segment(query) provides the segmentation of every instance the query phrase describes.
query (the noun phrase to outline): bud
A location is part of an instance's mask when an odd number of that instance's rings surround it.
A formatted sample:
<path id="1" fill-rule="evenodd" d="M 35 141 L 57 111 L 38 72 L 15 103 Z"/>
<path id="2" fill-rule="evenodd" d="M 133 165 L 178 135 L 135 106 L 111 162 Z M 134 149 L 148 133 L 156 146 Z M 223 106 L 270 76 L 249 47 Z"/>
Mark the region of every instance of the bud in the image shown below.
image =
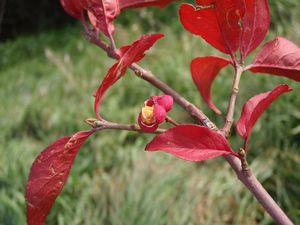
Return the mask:
<path id="1" fill-rule="evenodd" d="M 164 95 L 160 96 L 153 96 L 146 100 L 144 104 L 145 104 L 140 113 L 138 118 L 138 122 L 142 130 L 146 132 L 152 132 L 156 130 L 158 128 L 159 124 L 165 121 L 167 114 L 168 111 L 170 111 L 173 105 L 173 99 L 171 96 L 167 95 Z"/>
<path id="2" fill-rule="evenodd" d="M 155 122 L 154 111 L 154 107 L 152 106 L 146 106 L 142 108 L 141 117 L 142 122 L 147 125 L 153 125 Z"/>

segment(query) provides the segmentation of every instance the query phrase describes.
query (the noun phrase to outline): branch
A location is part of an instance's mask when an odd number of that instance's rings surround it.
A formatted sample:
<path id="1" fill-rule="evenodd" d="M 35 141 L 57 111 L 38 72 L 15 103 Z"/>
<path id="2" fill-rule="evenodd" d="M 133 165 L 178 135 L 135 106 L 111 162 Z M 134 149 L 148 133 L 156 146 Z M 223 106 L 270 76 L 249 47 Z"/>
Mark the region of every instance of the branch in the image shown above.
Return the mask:
<path id="1" fill-rule="evenodd" d="M 225 120 L 225 123 L 222 129 L 223 132 L 226 137 L 228 137 L 230 133 L 231 128 L 233 123 L 233 118 L 236 101 L 239 90 L 239 85 L 241 76 L 244 70 L 243 69 L 240 65 L 237 65 L 235 72 L 234 79 L 228 106 L 227 112 Z"/>
<path id="2" fill-rule="evenodd" d="M 203 125 L 222 133 L 225 137 L 225 131 L 230 130 L 232 124 L 232 120 L 236 98 L 238 90 L 238 86 L 241 74 L 243 70 L 240 66 L 236 71 L 232 94 L 230 99 L 230 103 L 228 108 L 227 125 L 225 124 L 223 131 L 218 129 L 214 123 L 199 109 L 166 84 L 160 80 L 151 72 L 146 70 L 135 63 L 130 66 L 130 69 L 134 71 L 137 76 L 145 80 L 165 93 L 172 96 L 175 102 L 188 112 L 191 116 Z M 234 170 L 240 180 L 251 192 L 277 224 L 292 225 L 292 222 L 263 187 L 257 179 L 251 172 L 250 170 L 243 170 L 240 159 L 230 155 L 223 156 Z M 113 58 L 119 58 L 118 54 L 96 36 L 90 36 L 90 33 L 84 32 L 88 40 L 103 49 L 107 54 L 109 56 Z M 130 127 L 133 125 L 125 125 L 126 130 L 137 130 Z M 117 128 L 118 126 L 111 124 L 112 129 Z M 102 129 L 109 129 L 104 126 Z"/>
<path id="3" fill-rule="evenodd" d="M 152 72 L 145 69 L 141 67 L 138 64 L 134 63 L 129 67 L 133 71 L 134 71 L 137 76 L 144 80 L 148 82 L 159 89 L 166 94 L 171 95 L 176 103 L 189 113 L 195 120 L 199 122 L 203 125 L 215 130 L 217 130 L 216 126 L 204 113 L 193 104 L 188 101 L 177 92 L 166 84 L 157 78 Z M 91 31 L 85 28 L 84 33 L 85 37 L 86 35 L 87 40 L 96 45 L 105 51 L 109 57 L 117 59 L 120 57 L 111 47 L 106 44 L 97 36 Z"/>
<path id="4" fill-rule="evenodd" d="M 252 174 L 250 170 L 246 171 L 243 171 L 239 159 L 233 156 L 229 155 L 225 155 L 224 157 L 234 170 L 237 175 L 239 179 L 248 189 L 255 197 L 276 223 L 276 224 L 285 225 L 293 225 L 293 223 L 287 216 L 284 212 L 277 204 L 274 200 L 264 188 L 254 175 Z"/>

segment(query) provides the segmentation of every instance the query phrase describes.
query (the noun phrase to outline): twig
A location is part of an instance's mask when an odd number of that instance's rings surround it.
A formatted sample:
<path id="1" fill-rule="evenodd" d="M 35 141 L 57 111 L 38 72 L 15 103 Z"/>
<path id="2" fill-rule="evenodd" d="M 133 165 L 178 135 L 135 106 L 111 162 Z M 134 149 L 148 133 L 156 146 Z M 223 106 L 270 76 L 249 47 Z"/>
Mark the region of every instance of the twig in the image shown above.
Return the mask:
<path id="1" fill-rule="evenodd" d="M 172 118 L 168 116 L 167 116 L 165 120 L 167 123 L 170 123 L 174 125 L 174 126 L 178 126 L 180 124 L 178 123 Z"/>
<path id="2" fill-rule="evenodd" d="M 230 133 L 231 128 L 233 123 L 233 118 L 235 107 L 237 97 L 239 90 L 239 85 L 241 76 L 243 72 L 243 68 L 239 65 L 237 65 L 235 72 L 233 84 L 230 98 L 229 102 L 226 116 L 225 121 L 225 125 L 223 126 L 222 131 L 223 131 L 225 136 L 228 137 Z"/>
<path id="3" fill-rule="evenodd" d="M 151 71 L 147 71 L 134 62 L 129 68 L 134 71 L 137 76 L 150 83 L 162 91 L 166 94 L 171 95 L 176 103 L 186 110 L 195 120 L 200 122 L 203 125 L 211 128 L 212 129 L 217 129 L 214 123 L 199 109 L 193 104 L 188 101 L 177 92 L 160 80 L 154 75 L 153 75 Z M 106 44 L 96 36 L 86 29 L 84 33 L 87 39 L 87 40 L 96 45 L 105 51 L 109 57 L 117 59 L 119 58 L 119 55 L 114 51 Z"/>
<path id="4" fill-rule="evenodd" d="M 251 172 L 250 170 L 244 171 L 241 165 L 241 161 L 237 157 L 230 155 L 225 155 L 224 157 L 231 166 L 241 181 L 251 192 L 273 219 L 277 224 L 292 225 L 294 224 L 291 221 L 287 216 L 268 193 L 257 179 Z M 165 93 L 172 96 L 175 102 L 188 112 L 192 117 L 205 126 L 209 127 L 220 132 L 225 136 L 224 132 L 218 129 L 209 119 L 203 112 L 166 84 L 161 81 L 155 76 L 151 72 L 144 69 L 135 63 L 130 66 L 130 67 L 138 76 L 145 80 Z M 117 52 L 112 52 L 110 47 L 96 38 L 96 39 L 88 37 L 88 40 L 97 45 L 105 51 L 107 52 L 108 56 L 114 58 L 118 58 Z M 236 72 L 235 83 L 239 83 L 240 76 L 242 72 L 242 67 Z M 229 115 L 228 120 L 225 130 L 230 129 L 232 125 L 231 119 L 231 115 Z M 233 115 L 234 107 L 230 106 L 228 111 Z M 233 98 L 232 102 L 235 106 L 235 102 L 237 93 L 235 95 L 233 92 Z M 236 88 L 234 92 L 239 91 Z M 232 87 L 236 87 L 235 85 Z"/>
<path id="5" fill-rule="evenodd" d="M 239 179 L 251 192 L 266 211 L 272 218 L 275 222 L 276 224 L 283 225 L 293 225 L 293 223 L 287 216 L 284 212 L 277 204 L 257 179 L 251 172 L 250 170 L 248 171 L 243 171 L 240 161 L 238 158 L 231 155 L 225 155 L 224 157 L 234 170 L 237 175 Z"/>
<path id="6" fill-rule="evenodd" d="M 134 124 L 122 124 L 105 121 L 101 121 L 94 118 L 89 118 L 84 121 L 91 126 L 96 130 L 98 131 L 101 130 L 105 130 L 109 129 L 114 130 L 120 130 L 135 131 L 141 133 L 148 133 L 159 134 L 165 132 L 165 130 L 163 129 L 157 129 L 156 131 L 152 132 L 146 132 L 142 130 L 141 129 L 138 125 Z"/>

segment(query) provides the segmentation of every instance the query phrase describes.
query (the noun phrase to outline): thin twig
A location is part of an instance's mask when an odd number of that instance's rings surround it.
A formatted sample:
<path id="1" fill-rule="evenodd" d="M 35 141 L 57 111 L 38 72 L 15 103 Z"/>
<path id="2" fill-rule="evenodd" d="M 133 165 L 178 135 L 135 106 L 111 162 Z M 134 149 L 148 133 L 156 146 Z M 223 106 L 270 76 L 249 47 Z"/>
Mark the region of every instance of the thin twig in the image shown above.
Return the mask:
<path id="1" fill-rule="evenodd" d="M 199 109 L 193 104 L 188 101 L 177 92 L 160 80 L 150 71 L 144 69 L 134 62 L 129 68 L 134 71 L 137 76 L 144 80 L 145 80 L 162 91 L 166 94 L 171 95 L 176 103 L 186 110 L 195 120 L 200 122 L 203 125 L 211 128 L 216 130 L 217 129 L 214 123 Z M 84 33 L 88 41 L 96 45 L 105 51 L 109 57 L 117 59 L 120 56 L 115 52 L 106 44 L 96 36 L 92 34 L 87 29 Z"/>
<path id="2" fill-rule="evenodd" d="M 239 85 L 241 76 L 243 72 L 243 68 L 241 66 L 237 65 L 235 72 L 234 79 L 228 106 L 227 112 L 225 120 L 225 123 L 222 129 L 222 132 L 223 130 L 225 136 L 228 137 L 230 133 L 231 128 L 233 123 L 233 119 L 236 101 L 239 90 Z"/>
<path id="3" fill-rule="evenodd" d="M 168 116 L 167 116 L 165 120 L 167 123 L 170 123 L 174 125 L 174 126 L 178 126 L 180 124 L 178 123 L 172 118 Z"/>
<path id="4" fill-rule="evenodd" d="M 105 121 L 101 121 L 94 118 L 89 118 L 84 121 L 91 126 L 96 130 L 98 131 L 101 130 L 108 130 L 106 129 L 115 130 L 120 130 L 135 131 L 141 133 L 148 133 L 159 134 L 165 132 L 165 130 L 163 129 L 158 129 L 153 132 L 146 132 L 141 129 L 138 125 L 134 124 L 124 124 L 116 123 Z"/>
<path id="5" fill-rule="evenodd" d="M 244 171 L 241 165 L 240 159 L 232 155 L 225 155 L 224 157 L 231 166 L 241 181 L 251 192 L 273 219 L 277 224 L 292 225 L 294 224 L 291 221 L 287 216 L 268 193 L 257 179 L 251 172 L 250 170 Z M 142 78 L 165 93 L 172 96 L 175 102 L 188 112 L 192 117 L 205 126 L 209 127 L 220 132 L 225 136 L 224 132 L 223 132 L 216 127 L 202 111 L 195 106 L 166 84 L 161 81 L 149 71 L 146 70 L 134 63 L 129 67 Z M 109 56 L 113 58 L 118 58 L 118 56 L 115 52 L 111 52 L 111 48 L 104 43 L 96 39 L 90 39 L 88 36 L 88 40 L 97 45 L 105 51 L 106 51 Z M 240 75 L 238 75 L 235 83 L 239 83 Z M 230 107 L 230 111 L 234 111 L 234 107 Z M 232 101 L 232 102 L 236 100 L 236 95 Z M 231 129 L 232 122 L 230 122 L 230 127 Z M 226 131 L 228 125 L 225 128 Z M 240 74 L 242 71 L 239 71 Z"/>

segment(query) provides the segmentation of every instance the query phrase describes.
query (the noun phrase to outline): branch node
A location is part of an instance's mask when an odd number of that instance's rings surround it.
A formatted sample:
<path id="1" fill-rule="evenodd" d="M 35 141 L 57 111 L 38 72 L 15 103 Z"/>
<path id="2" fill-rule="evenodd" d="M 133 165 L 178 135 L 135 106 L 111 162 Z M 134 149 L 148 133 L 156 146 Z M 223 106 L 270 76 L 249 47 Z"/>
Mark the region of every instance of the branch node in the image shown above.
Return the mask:
<path id="1" fill-rule="evenodd" d="M 217 126 L 211 121 L 207 118 L 203 119 L 205 120 L 202 120 L 203 125 L 213 130 L 218 130 Z"/>
<path id="2" fill-rule="evenodd" d="M 238 94 L 239 90 L 239 88 L 238 87 L 234 87 L 233 89 L 233 93 Z"/>
<path id="3" fill-rule="evenodd" d="M 137 131 L 141 131 L 140 130 L 139 126 L 135 124 L 131 124 L 130 126 L 133 130 Z"/>
<path id="4" fill-rule="evenodd" d="M 250 170 L 246 157 L 247 156 L 246 152 L 243 148 L 239 148 L 239 152 L 238 153 L 240 157 L 241 161 L 241 163 L 242 171 L 247 173 L 251 171 Z"/>
<path id="5" fill-rule="evenodd" d="M 134 69 L 134 73 L 137 74 L 135 75 L 142 78 L 143 76 L 143 75 L 142 71 L 138 70 L 139 69 Z"/>
<path id="6" fill-rule="evenodd" d="M 96 122 L 99 121 L 97 119 L 93 118 L 89 118 L 84 121 L 84 122 L 91 126 L 91 127 L 96 128 L 97 126 Z"/>

